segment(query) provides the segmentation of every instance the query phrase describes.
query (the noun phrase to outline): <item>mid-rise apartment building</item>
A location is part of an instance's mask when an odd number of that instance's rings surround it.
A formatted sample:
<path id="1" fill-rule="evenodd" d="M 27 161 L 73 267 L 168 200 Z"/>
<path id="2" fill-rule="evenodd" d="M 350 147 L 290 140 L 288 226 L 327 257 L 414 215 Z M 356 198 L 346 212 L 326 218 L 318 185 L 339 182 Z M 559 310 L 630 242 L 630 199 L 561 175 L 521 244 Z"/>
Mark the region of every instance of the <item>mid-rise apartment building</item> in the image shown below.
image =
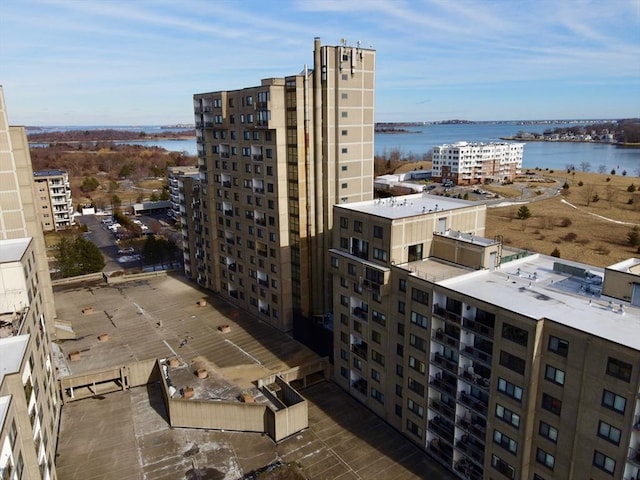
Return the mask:
<path id="1" fill-rule="evenodd" d="M 48 170 L 44 171 L 35 171 L 33 175 L 36 206 L 43 232 L 52 231 L 57 231 L 70 228 L 74 224 L 73 215 L 74 211 L 69 180 L 67 172 L 59 170 Z"/>
<path id="2" fill-rule="evenodd" d="M 182 221 L 182 214 L 180 206 L 185 204 L 183 179 L 186 177 L 190 177 L 199 178 L 199 170 L 197 166 L 171 166 L 167 168 L 167 173 L 168 187 L 171 205 L 171 207 L 167 213 L 169 216 L 177 221 Z"/>
<path id="3" fill-rule="evenodd" d="M 355 45 L 324 46 L 315 38 L 313 67 L 291 76 L 265 79 L 259 85 L 235 90 L 196 94 L 194 99 L 200 178 L 186 201 L 193 211 L 185 223 L 183 233 L 192 263 L 185 271 L 202 286 L 220 293 L 234 303 L 284 331 L 291 331 L 314 317 L 321 318 L 331 310 L 330 279 L 326 271 L 334 204 L 355 202 L 373 198 L 375 51 Z"/>
<path id="4" fill-rule="evenodd" d="M 446 144 L 432 148 L 432 173 L 434 181 L 450 181 L 456 184 L 465 185 L 489 182 L 496 182 L 513 181 L 521 172 L 524 147 L 524 143 L 477 143 L 460 142 L 453 144 Z"/>
<path id="5" fill-rule="evenodd" d="M 26 136 L 24 128 L 8 126 L 2 88 L 0 86 L 0 479 L 56 479 L 54 462 L 60 409 L 51 348 L 50 336 L 55 330 L 54 321 L 55 311 L 42 230 L 35 206 L 33 175 Z"/>
<path id="6" fill-rule="evenodd" d="M 604 269 L 506 248 L 499 239 L 482 238 L 483 211 L 460 202 L 443 204 L 440 196 L 416 200 L 415 196 L 398 197 L 391 204 L 377 201 L 335 206 L 334 248 L 330 251 L 333 277 L 335 381 L 462 479 L 640 479 L 640 259 L 631 259 Z"/>

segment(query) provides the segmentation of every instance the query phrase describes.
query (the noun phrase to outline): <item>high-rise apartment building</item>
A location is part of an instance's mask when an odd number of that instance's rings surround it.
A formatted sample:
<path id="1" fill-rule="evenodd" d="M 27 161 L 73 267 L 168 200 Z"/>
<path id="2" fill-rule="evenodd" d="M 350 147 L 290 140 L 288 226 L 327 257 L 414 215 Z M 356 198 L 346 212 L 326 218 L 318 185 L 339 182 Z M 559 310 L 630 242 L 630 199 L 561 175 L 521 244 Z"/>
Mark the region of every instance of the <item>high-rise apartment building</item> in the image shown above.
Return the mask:
<path id="1" fill-rule="evenodd" d="M 184 188 L 183 181 L 184 177 L 190 177 L 199 178 L 199 169 L 195 166 L 171 166 L 167 168 L 167 175 L 169 195 L 169 199 L 171 203 L 171 207 L 167 213 L 171 217 L 177 221 L 181 222 L 183 213 L 181 210 L 181 205 L 184 205 L 185 201 L 184 196 Z"/>
<path id="2" fill-rule="evenodd" d="M 59 170 L 34 171 L 34 183 L 36 210 L 40 218 L 41 227 L 44 232 L 62 230 L 70 228 L 74 224 L 73 215 L 74 211 L 69 180 L 67 172 Z"/>
<path id="3" fill-rule="evenodd" d="M 6 113 L 2 88 L 0 86 L 0 479 L 56 479 L 54 462 L 60 409 L 51 348 L 50 335 L 54 330 L 54 305 L 42 230 L 35 206 L 32 168 L 24 127 L 9 127 Z"/>
<path id="4" fill-rule="evenodd" d="M 435 181 L 450 181 L 456 184 L 463 185 L 491 182 L 513 181 L 521 172 L 523 158 L 524 144 L 512 142 L 504 143 L 475 143 L 459 142 L 454 144 L 447 144 L 434 147 L 432 151 L 432 175 Z"/>
<path id="5" fill-rule="evenodd" d="M 331 311 L 330 278 L 326 271 L 334 205 L 373 199 L 375 51 L 355 45 L 324 46 L 315 38 L 313 67 L 291 76 L 265 79 L 258 86 L 194 95 L 200 178 L 193 191 L 184 193 L 192 211 L 182 230 L 193 263 L 185 271 L 202 286 L 221 294 L 237 305 L 255 314 L 283 331 L 291 331 L 314 317 L 321 317 Z"/>
<path id="6" fill-rule="evenodd" d="M 504 247 L 500 239 L 483 239 L 484 209 L 466 202 L 427 195 L 412 195 L 395 199 L 334 206 L 334 246 L 329 254 L 333 274 L 335 382 L 463 479 L 595 479 L 637 480 L 640 476 L 640 259 L 631 259 L 604 269 Z"/>

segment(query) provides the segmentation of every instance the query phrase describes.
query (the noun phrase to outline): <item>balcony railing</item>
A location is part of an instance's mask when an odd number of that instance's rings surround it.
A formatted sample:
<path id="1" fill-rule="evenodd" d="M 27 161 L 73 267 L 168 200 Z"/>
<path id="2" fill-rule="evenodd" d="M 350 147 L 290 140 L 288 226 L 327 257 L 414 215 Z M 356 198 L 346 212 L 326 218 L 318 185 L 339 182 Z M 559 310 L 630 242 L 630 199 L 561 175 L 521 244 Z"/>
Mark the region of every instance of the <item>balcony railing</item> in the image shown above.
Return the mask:
<path id="1" fill-rule="evenodd" d="M 434 313 L 439 316 L 445 319 L 460 325 L 461 322 L 461 318 L 460 314 L 453 312 L 442 307 L 436 304 L 434 307 Z"/>
<path id="2" fill-rule="evenodd" d="M 459 374 L 458 373 L 458 367 L 457 363 L 450 360 L 446 358 L 440 353 L 437 352 L 432 355 L 432 359 L 431 359 L 433 363 L 440 366 L 455 375 Z"/>
<path id="3" fill-rule="evenodd" d="M 460 353 L 471 358 L 478 360 L 482 362 L 489 367 L 491 367 L 492 361 L 492 355 L 485 352 L 475 347 L 468 345 L 461 344 Z"/>
<path id="4" fill-rule="evenodd" d="M 463 327 L 469 330 L 482 335 L 491 339 L 493 339 L 494 332 L 494 328 L 485 325 L 472 319 L 464 318 L 463 321 Z"/>
<path id="5" fill-rule="evenodd" d="M 485 417 L 487 416 L 487 404 L 475 397 L 474 397 L 464 391 L 459 393 L 458 399 L 461 403 L 471 408 L 471 409 Z"/>
<path id="6" fill-rule="evenodd" d="M 251 156 L 253 161 L 263 161 L 263 155 L 255 155 L 255 154 Z"/>
<path id="7" fill-rule="evenodd" d="M 472 441 L 465 435 L 463 435 L 462 439 L 457 441 L 455 447 L 459 450 L 467 454 L 471 458 L 477 462 L 481 465 L 485 464 L 484 463 L 484 447 L 476 442 Z"/>
<path id="8" fill-rule="evenodd" d="M 351 347 L 351 351 L 360 357 L 366 360 L 367 360 L 368 350 L 368 346 L 366 345 L 352 344 Z"/>
<path id="9" fill-rule="evenodd" d="M 436 411 L 449 418 L 453 417 L 455 413 L 455 404 L 450 405 L 440 400 L 432 399 L 429 404 L 429 406 L 432 410 Z"/>
<path id="10" fill-rule="evenodd" d="M 368 321 L 368 312 L 363 309 L 360 307 L 356 307 L 352 309 L 352 315 L 362 320 L 367 321 Z"/>
<path id="11" fill-rule="evenodd" d="M 476 385 L 484 389 L 488 389 L 490 385 L 490 379 L 469 371 L 465 369 L 461 368 L 460 371 L 460 376 L 465 380 L 474 385 Z"/>
<path id="12" fill-rule="evenodd" d="M 462 475 L 464 479 L 473 480 L 483 480 L 484 477 L 483 472 L 483 468 L 479 468 L 476 464 L 469 461 L 466 456 L 457 461 L 454 467 L 455 471 Z"/>
<path id="13" fill-rule="evenodd" d="M 459 340 L 449 335 L 440 329 L 438 329 L 433 333 L 433 338 L 439 342 L 447 346 L 457 349 L 459 348 Z"/>
<path id="14" fill-rule="evenodd" d="M 482 441 L 485 441 L 486 427 L 479 423 L 468 420 L 465 418 L 458 416 L 456 423 L 460 428 L 472 434 Z"/>
<path id="15" fill-rule="evenodd" d="M 431 377 L 430 385 L 435 387 L 439 390 L 443 392 L 452 396 L 455 396 L 456 392 L 456 387 L 455 383 L 450 383 L 446 382 L 437 376 L 435 377 Z"/>
<path id="16" fill-rule="evenodd" d="M 454 433 L 454 429 L 453 425 L 444 420 L 442 417 L 436 417 L 433 419 L 428 421 L 428 429 L 442 437 L 446 439 L 451 439 Z"/>
<path id="17" fill-rule="evenodd" d="M 352 388 L 364 395 L 366 396 L 367 394 L 367 381 L 361 378 L 351 383 Z"/>

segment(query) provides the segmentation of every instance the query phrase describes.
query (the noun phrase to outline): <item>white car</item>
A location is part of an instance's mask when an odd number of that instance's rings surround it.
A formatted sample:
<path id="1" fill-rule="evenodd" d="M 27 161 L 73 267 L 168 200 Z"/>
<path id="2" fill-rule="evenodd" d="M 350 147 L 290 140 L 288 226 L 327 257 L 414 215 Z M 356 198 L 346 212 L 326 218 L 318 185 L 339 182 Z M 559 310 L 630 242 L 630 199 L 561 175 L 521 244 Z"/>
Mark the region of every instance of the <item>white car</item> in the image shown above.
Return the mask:
<path id="1" fill-rule="evenodd" d="M 135 253 L 135 251 L 133 247 L 126 247 L 124 248 L 118 249 L 118 255 L 127 255 Z"/>

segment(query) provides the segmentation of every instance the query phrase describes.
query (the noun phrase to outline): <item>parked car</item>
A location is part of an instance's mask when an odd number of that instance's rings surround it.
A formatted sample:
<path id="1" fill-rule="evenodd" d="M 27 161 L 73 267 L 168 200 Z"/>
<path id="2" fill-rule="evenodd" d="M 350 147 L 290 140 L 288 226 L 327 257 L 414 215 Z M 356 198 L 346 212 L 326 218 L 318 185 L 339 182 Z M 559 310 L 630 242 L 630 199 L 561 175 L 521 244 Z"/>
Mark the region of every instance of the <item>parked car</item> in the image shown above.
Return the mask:
<path id="1" fill-rule="evenodd" d="M 126 255 L 135 253 L 135 249 L 132 247 L 126 247 L 124 248 L 118 249 L 118 255 Z"/>

